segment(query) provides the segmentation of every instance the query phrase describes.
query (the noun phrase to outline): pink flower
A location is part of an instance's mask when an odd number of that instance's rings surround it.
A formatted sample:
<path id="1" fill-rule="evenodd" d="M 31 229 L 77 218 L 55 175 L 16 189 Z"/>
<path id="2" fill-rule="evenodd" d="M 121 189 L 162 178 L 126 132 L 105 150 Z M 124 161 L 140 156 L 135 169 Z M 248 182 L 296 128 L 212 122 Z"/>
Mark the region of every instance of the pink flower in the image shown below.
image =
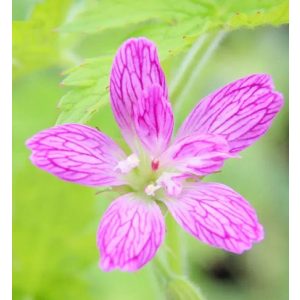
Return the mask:
<path id="1" fill-rule="evenodd" d="M 165 206 L 183 229 L 206 244 L 239 254 L 251 248 L 253 244 L 263 239 L 263 228 L 259 223 L 255 211 L 245 199 L 231 188 L 222 184 L 202 182 L 203 177 L 221 169 L 226 159 L 234 157 L 241 151 L 251 145 L 267 131 L 273 119 L 283 105 L 283 96 L 275 90 L 270 76 L 265 74 L 256 74 L 245 77 L 227 85 L 201 100 L 186 119 L 172 142 L 174 120 L 165 77 L 160 65 L 155 44 L 144 38 L 126 40 L 117 53 L 111 70 L 110 85 L 110 94 L 113 113 L 123 135 L 131 150 L 128 156 L 113 140 L 101 132 L 88 126 L 77 124 L 66 124 L 50 128 L 37 134 L 27 141 L 27 145 L 32 151 L 31 159 L 34 165 L 55 175 L 64 180 L 95 187 L 109 186 L 113 187 L 126 185 L 128 192 L 121 195 L 109 206 L 100 223 L 97 235 L 97 244 L 101 257 L 100 267 L 106 271 L 117 269 L 124 271 L 137 271 L 153 258 L 164 239 L 165 231 L 164 217 L 159 206 Z"/>

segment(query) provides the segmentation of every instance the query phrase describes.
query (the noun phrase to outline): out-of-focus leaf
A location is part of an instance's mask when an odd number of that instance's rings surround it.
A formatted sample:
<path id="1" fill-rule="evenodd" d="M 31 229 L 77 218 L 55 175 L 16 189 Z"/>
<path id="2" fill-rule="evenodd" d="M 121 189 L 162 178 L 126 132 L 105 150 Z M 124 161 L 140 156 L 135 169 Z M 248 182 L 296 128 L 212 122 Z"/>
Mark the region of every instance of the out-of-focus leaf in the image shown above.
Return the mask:
<path id="1" fill-rule="evenodd" d="M 60 45 L 58 33 L 56 29 L 63 21 L 68 10 L 71 0 L 47 0 L 39 4 L 37 4 L 29 20 L 23 21 L 13 21 L 13 73 L 14 77 L 24 74 L 31 71 L 56 64 L 60 58 L 59 43 Z"/>
<path id="2" fill-rule="evenodd" d="M 145 36 L 155 41 L 158 47 L 161 62 L 185 50 L 198 38 L 205 33 L 236 29 L 244 27 L 252 28 L 261 25 L 280 25 L 288 22 L 288 0 L 247 0 L 243 1 L 235 0 L 227 1 L 215 0 L 211 1 L 203 0 L 185 0 L 181 1 L 165 0 L 155 0 L 141 1 L 121 0 L 112 2 L 108 0 L 103 0 L 98 2 L 92 7 L 88 9 L 73 20 L 60 28 L 64 32 L 73 32 L 91 34 L 105 32 L 118 29 L 126 31 L 123 40 L 130 36 Z M 107 90 L 110 66 L 107 62 L 112 60 L 116 48 L 109 49 L 106 49 L 104 54 L 99 48 L 99 55 L 105 54 L 107 61 L 103 64 L 103 58 L 90 60 L 80 66 L 69 71 L 67 78 L 63 81 L 64 85 L 75 88 L 61 99 L 59 107 L 62 111 L 57 123 L 64 123 L 69 121 L 78 122 L 86 122 L 100 106 L 107 103 Z M 133 29 L 129 35 L 127 30 L 131 25 Z"/>
<path id="3" fill-rule="evenodd" d="M 202 27 L 208 23 L 212 26 L 217 26 L 232 25 L 231 20 L 233 17 L 235 26 L 249 26 L 249 27 L 266 24 L 275 25 L 288 22 L 288 1 L 284 0 L 247 0 L 243 1 L 235 0 L 226 1 L 220 0 L 185 0 L 181 1 L 165 0 L 151 0 L 143 1 L 117 0 L 112 3 L 110 0 L 101 0 L 81 14 L 71 22 L 61 27 L 61 30 L 69 32 L 94 33 L 108 29 L 117 28 L 150 20 L 158 20 L 170 25 L 175 25 L 187 22 L 196 26 L 199 25 Z"/>
<path id="4" fill-rule="evenodd" d="M 197 288 L 190 282 L 187 279 L 178 277 L 180 278 L 175 278 L 171 280 L 168 284 L 166 291 L 166 299 L 169 300 L 204 300 Z"/>

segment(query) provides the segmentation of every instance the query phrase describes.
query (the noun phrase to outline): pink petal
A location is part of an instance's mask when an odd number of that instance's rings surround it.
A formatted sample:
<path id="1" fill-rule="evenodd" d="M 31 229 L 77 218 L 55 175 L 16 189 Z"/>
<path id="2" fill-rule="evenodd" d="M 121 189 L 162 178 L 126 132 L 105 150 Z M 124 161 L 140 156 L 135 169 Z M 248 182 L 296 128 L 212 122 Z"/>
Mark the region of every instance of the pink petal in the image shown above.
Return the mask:
<path id="1" fill-rule="evenodd" d="M 112 203 L 105 213 L 100 223 L 97 235 L 97 243 L 101 256 L 100 267 L 105 271 L 110 271 L 114 269 L 119 269 L 122 271 L 136 271 L 142 267 L 153 258 L 164 239 L 165 230 L 164 219 L 158 205 L 154 202 L 140 199 L 132 193 L 121 196 Z"/>
<path id="2" fill-rule="evenodd" d="M 157 85 L 153 85 L 143 90 L 142 96 L 139 102 L 137 103 L 135 111 L 135 125 L 138 136 L 144 147 L 153 157 L 157 157 L 160 153 L 166 149 L 171 139 L 174 124 L 173 115 L 170 103 L 164 97 L 162 88 Z"/>
<path id="3" fill-rule="evenodd" d="M 262 240 L 264 236 L 263 229 L 259 223 L 255 211 L 243 197 L 230 188 L 224 185 L 216 183 L 190 183 L 183 191 L 180 198 L 165 202 L 176 221 L 189 233 L 198 239 L 209 245 L 227 250 L 228 251 L 239 254 L 251 248 L 253 244 Z"/>
<path id="4" fill-rule="evenodd" d="M 168 99 L 168 93 L 164 74 L 161 68 L 155 44 L 145 38 L 138 38 L 136 39 L 129 39 L 120 47 L 115 57 L 111 71 L 110 82 L 110 94 L 113 112 L 116 120 L 127 142 L 133 147 L 134 141 L 133 141 L 135 133 L 134 126 L 134 108 L 135 106 L 141 98 L 143 90 L 147 90 L 151 85 L 159 85 L 162 89 L 162 94 L 164 99 Z"/>
<path id="5" fill-rule="evenodd" d="M 66 124 L 47 129 L 35 135 L 26 142 L 28 148 L 32 150 L 31 160 L 34 165 L 64 180 L 90 186 L 106 186 L 119 185 L 123 184 L 122 180 L 118 178 L 118 174 L 113 170 L 119 161 L 125 158 L 123 151 L 108 137 L 94 128 L 78 124 Z"/>
<path id="6" fill-rule="evenodd" d="M 195 134 L 179 139 L 164 152 L 161 157 L 161 166 L 167 168 L 175 169 L 184 173 L 185 174 L 193 174 L 199 176 L 204 176 L 220 170 L 224 163 L 225 159 L 234 156 L 229 153 L 229 147 L 227 141 L 221 136 L 209 134 Z"/>
<path id="7" fill-rule="evenodd" d="M 283 96 L 279 93 L 275 91 L 271 77 L 265 74 L 255 74 L 250 76 L 240 79 L 225 86 L 201 100 L 187 118 L 179 131 L 179 137 L 185 136 L 194 133 L 209 133 L 218 134 L 224 136 L 230 144 L 231 153 L 239 152 L 252 144 L 264 134 L 270 127 L 273 119 L 283 106 Z"/>

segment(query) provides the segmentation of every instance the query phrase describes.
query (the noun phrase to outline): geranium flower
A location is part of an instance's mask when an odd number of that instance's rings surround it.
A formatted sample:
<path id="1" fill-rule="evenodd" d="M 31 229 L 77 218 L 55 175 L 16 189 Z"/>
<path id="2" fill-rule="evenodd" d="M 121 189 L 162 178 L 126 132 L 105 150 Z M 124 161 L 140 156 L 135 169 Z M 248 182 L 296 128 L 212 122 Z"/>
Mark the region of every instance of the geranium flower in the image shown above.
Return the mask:
<path id="1" fill-rule="evenodd" d="M 110 79 L 110 97 L 114 116 L 131 151 L 128 155 L 111 139 L 103 133 L 88 126 L 77 124 L 64 124 L 47 129 L 35 135 L 27 141 L 27 145 L 32 151 L 31 159 L 34 165 L 64 180 L 93 187 L 111 186 L 114 190 L 119 186 L 126 186 L 120 196 L 113 201 L 103 216 L 98 229 L 97 242 L 101 257 L 100 264 L 101 268 L 106 271 L 117 269 L 124 271 L 136 271 L 152 259 L 163 241 L 166 229 L 161 207 L 166 207 L 178 223 L 186 231 L 206 244 L 239 254 L 251 248 L 253 244 L 262 240 L 264 235 L 262 227 L 259 223 L 255 211 L 242 196 L 229 187 L 219 183 L 203 182 L 202 177 L 220 170 L 226 159 L 233 157 L 260 138 L 269 128 L 273 119 L 283 105 L 283 96 L 275 90 L 270 76 L 265 74 L 254 74 L 235 81 L 214 92 L 199 102 L 186 119 L 173 140 L 172 139 L 174 120 L 165 77 L 160 65 L 156 48 L 152 42 L 144 38 L 127 40 L 119 49 L 113 63 Z"/>

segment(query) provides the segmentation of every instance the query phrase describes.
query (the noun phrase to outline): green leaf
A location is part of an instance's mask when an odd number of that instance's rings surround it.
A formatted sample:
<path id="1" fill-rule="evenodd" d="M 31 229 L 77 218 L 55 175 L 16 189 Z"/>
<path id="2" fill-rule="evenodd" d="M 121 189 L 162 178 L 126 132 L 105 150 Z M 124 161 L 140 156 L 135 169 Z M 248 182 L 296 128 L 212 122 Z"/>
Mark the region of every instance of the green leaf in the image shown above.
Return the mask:
<path id="1" fill-rule="evenodd" d="M 59 34 L 55 29 L 62 23 L 71 2 L 70 0 L 47 0 L 42 3 L 36 5 L 34 10 L 29 20 L 23 21 L 13 21 L 13 73 L 14 77 L 24 74 L 31 71 L 56 64 L 60 60 L 59 41 Z"/>
<path id="2" fill-rule="evenodd" d="M 239 28 L 241 25 L 247 27 L 253 27 L 261 25 L 280 25 L 288 22 L 289 10 L 289 6 L 287 1 L 283 1 L 275 6 L 271 6 L 267 9 L 260 9 L 248 14 L 237 11 L 234 16 L 232 16 L 229 22 L 229 25 L 232 29 Z"/>
<path id="3" fill-rule="evenodd" d="M 107 29 L 118 28 L 125 26 L 142 22 L 146 20 L 153 19 L 159 20 L 163 13 L 155 14 L 165 10 L 165 1 L 131 1 L 127 0 L 123 1 L 118 0 L 113 3 L 109 0 L 103 0 L 102 2 L 96 3 L 81 14 L 73 21 L 60 27 L 61 30 L 65 32 L 96 33 Z"/>
<path id="4" fill-rule="evenodd" d="M 247 0 L 243 1 L 235 0 L 228 1 L 218 0 L 209 1 L 205 0 L 194 1 L 194 0 L 175 1 L 171 0 L 154 0 L 142 1 L 120 0 L 114 1 L 113 6 L 110 0 L 102 0 L 85 11 L 71 22 L 61 27 L 61 31 L 70 32 L 94 33 L 113 28 L 121 28 L 129 25 L 151 20 L 158 20 L 167 23 L 171 26 L 177 25 L 181 26 L 183 22 L 192 24 L 198 27 L 202 27 L 208 23 L 212 26 L 224 25 L 245 26 L 249 27 L 266 24 L 275 25 L 288 22 L 288 1 L 284 0 Z"/>
<path id="5" fill-rule="evenodd" d="M 113 40 L 115 31 L 124 32 L 123 36 L 119 33 L 114 39 L 120 43 L 128 37 L 145 36 L 151 39 L 157 44 L 161 61 L 163 62 L 184 51 L 190 47 L 196 39 L 205 34 L 215 33 L 222 30 L 227 31 L 242 28 L 252 28 L 262 25 L 280 25 L 288 22 L 288 0 L 247 0 L 243 1 L 237 0 L 226 1 L 216 0 L 211 1 L 205 0 L 185 0 L 181 1 L 165 0 L 134 1 L 128 0 L 116 1 L 112 4 L 110 0 L 102 0 L 78 16 L 72 21 L 60 28 L 62 32 L 77 33 L 89 35 L 96 34 L 106 34 L 111 31 Z M 115 46 L 107 47 L 103 50 L 99 49 L 99 58 L 88 60 L 82 66 L 69 70 L 63 84 L 75 88 L 60 101 L 61 114 L 58 120 L 59 124 L 71 120 L 75 122 L 87 121 L 97 111 L 101 105 L 105 105 L 108 101 L 107 89 L 110 69 L 108 62 L 112 61 L 114 54 L 117 50 Z M 107 61 L 103 62 L 103 54 Z"/>
<path id="6" fill-rule="evenodd" d="M 103 105 L 109 101 L 104 97 L 108 97 L 108 74 L 112 62 L 110 57 L 105 56 L 95 59 L 86 60 L 84 64 L 80 65 L 65 72 L 65 74 L 69 74 L 62 82 L 63 86 L 73 87 L 74 88 L 62 97 L 58 105 L 58 107 L 61 111 L 57 121 L 58 124 L 75 122 L 80 123 L 86 123 L 102 104 Z"/>

